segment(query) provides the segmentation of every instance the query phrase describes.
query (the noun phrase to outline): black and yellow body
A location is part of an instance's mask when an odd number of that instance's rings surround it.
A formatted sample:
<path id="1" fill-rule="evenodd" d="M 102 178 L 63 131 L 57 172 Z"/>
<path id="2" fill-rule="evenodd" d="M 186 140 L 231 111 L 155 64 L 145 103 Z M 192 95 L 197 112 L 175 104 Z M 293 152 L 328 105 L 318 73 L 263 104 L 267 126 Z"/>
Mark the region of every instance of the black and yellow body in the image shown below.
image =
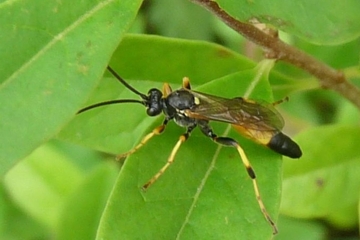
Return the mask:
<path id="1" fill-rule="evenodd" d="M 190 85 L 188 78 L 183 78 L 183 88 L 173 91 L 169 85 L 165 83 L 162 91 L 154 88 L 149 90 L 147 95 L 143 94 L 139 92 L 128 84 L 114 71 L 109 66 L 108 69 L 122 84 L 142 98 L 141 100 L 127 99 L 113 100 L 92 105 L 80 110 L 79 113 L 101 106 L 106 105 L 120 103 L 139 103 L 146 106 L 148 116 L 156 116 L 162 114 L 166 117 L 162 124 L 144 137 L 140 143 L 131 150 L 123 154 L 118 155 L 117 158 L 123 158 L 135 152 L 154 136 L 163 132 L 168 122 L 174 120 L 177 125 L 186 128 L 186 132 L 182 134 L 173 149 L 166 163 L 142 188 L 146 189 L 158 179 L 173 162 L 176 154 L 182 143 L 186 141 L 194 129 L 198 126 L 202 133 L 220 145 L 228 146 L 236 148 L 247 171 L 252 180 L 257 201 L 263 214 L 272 227 L 274 234 L 278 232 L 275 224 L 268 213 L 262 201 L 256 179 L 255 173 L 244 151 L 235 139 L 227 137 L 216 136 L 208 122 L 215 121 L 231 124 L 238 132 L 254 141 L 275 151 L 283 155 L 293 158 L 299 158 L 302 154 L 298 145 L 281 131 L 284 124 L 281 116 L 274 108 L 271 104 L 256 102 L 239 97 L 230 99 L 192 91 Z"/>
<path id="2" fill-rule="evenodd" d="M 245 99 L 240 97 L 228 99 L 188 90 L 195 100 L 195 104 L 190 108 L 184 111 L 190 118 L 224 122 L 229 123 L 241 134 L 260 144 L 268 147 L 278 153 L 293 158 L 299 158 L 302 154 L 298 145 L 281 131 L 284 125 L 281 115 L 277 112 L 271 104 L 261 103 Z"/>

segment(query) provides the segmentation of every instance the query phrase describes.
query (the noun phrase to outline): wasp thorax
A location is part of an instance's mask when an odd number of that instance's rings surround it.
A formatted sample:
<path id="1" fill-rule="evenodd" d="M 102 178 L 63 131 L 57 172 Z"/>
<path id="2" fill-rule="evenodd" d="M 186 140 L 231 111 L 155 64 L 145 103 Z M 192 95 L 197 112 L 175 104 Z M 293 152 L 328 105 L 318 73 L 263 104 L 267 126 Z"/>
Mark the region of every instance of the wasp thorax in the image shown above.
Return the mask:
<path id="1" fill-rule="evenodd" d="M 185 90 L 178 90 L 173 92 L 168 96 L 167 100 L 169 105 L 178 110 L 182 110 L 189 109 L 193 108 L 196 104 L 195 105 L 195 100 L 193 95 L 189 92 Z"/>

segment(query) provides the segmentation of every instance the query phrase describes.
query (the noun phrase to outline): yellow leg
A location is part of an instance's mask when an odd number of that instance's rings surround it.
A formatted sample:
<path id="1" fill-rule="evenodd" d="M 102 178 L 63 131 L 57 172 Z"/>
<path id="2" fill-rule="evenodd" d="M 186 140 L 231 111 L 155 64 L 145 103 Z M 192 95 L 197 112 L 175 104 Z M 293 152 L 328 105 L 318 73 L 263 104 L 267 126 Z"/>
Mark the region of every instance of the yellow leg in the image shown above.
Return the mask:
<path id="1" fill-rule="evenodd" d="M 164 130 L 167 122 L 165 121 L 162 125 L 156 128 L 150 133 L 145 136 L 141 141 L 139 144 L 129 151 L 125 153 L 117 155 L 116 158 L 116 160 L 119 160 L 124 158 L 134 153 L 135 152 L 148 142 L 153 136 L 161 134 Z"/>
<path id="2" fill-rule="evenodd" d="M 256 179 L 255 173 L 244 151 L 240 146 L 239 144 L 236 144 L 236 149 L 237 149 L 239 153 L 243 163 L 248 173 L 252 180 L 256 198 L 260 208 L 265 218 L 269 223 L 273 229 L 273 234 L 275 234 L 278 232 L 277 228 L 275 224 L 268 213 L 262 200 L 259 189 Z"/>
<path id="3" fill-rule="evenodd" d="M 187 132 L 186 134 L 181 135 L 178 141 L 172 150 L 172 151 L 165 165 L 150 179 L 147 183 L 143 185 L 142 189 L 145 190 L 153 184 L 166 170 L 174 161 L 176 154 L 180 147 L 182 143 L 186 141 L 189 136 Z"/>
<path id="4" fill-rule="evenodd" d="M 190 89 L 189 90 L 191 89 L 190 81 L 188 77 L 184 77 L 183 80 L 182 87 L 186 89 Z"/>
<path id="5" fill-rule="evenodd" d="M 211 138 L 216 142 L 222 145 L 235 147 L 237 150 L 246 169 L 248 174 L 252 180 L 256 199 L 263 214 L 265 218 L 271 226 L 273 230 L 273 234 L 276 234 L 278 231 L 276 226 L 274 222 L 267 211 L 261 197 L 258 185 L 256 180 L 256 176 L 254 171 L 244 151 L 241 147 L 234 139 L 225 137 L 217 137 L 216 135 L 212 134 Z"/>
<path id="6" fill-rule="evenodd" d="M 164 83 L 163 88 L 163 92 L 162 90 L 163 94 L 163 98 L 166 98 L 170 93 L 171 95 L 172 90 L 169 84 L 168 83 Z"/>
<path id="7" fill-rule="evenodd" d="M 285 97 L 284 98 L 274 102 L 271 104 L 274 106 L 281 104 L 281 103 L 289 101 L 289 97 L 287 96 Z"/>

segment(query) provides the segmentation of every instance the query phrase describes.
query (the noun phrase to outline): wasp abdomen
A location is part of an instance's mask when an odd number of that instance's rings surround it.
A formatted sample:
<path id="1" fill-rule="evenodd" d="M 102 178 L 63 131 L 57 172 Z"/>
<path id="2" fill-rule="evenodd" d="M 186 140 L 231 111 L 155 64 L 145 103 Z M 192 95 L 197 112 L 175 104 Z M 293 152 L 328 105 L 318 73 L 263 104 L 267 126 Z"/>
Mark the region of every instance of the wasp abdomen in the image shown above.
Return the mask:
<path id="1" fill-rule="evenodd" d="M 283 155 L 293 158 L 299 158 L 302 156 L 302 152 L 299 146 L 290 138 L 281 132 L 279 132 L 273 136 L 270 141 L 267 145 L 269 148 Z"/>

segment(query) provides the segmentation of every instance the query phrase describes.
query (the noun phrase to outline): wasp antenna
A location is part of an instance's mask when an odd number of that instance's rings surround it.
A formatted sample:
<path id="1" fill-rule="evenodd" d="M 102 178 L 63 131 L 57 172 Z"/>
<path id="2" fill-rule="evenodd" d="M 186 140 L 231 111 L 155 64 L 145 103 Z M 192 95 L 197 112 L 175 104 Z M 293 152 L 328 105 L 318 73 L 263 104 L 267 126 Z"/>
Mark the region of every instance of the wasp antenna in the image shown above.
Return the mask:
<path id="1" fill-rule="evenodd" d="M 129 99 L 121 99 L 119 100 L 113 100 L 102 102 L 88 106 L 78 111 L 77 114 L 79 114 L 81 113 L 89 110 L 95 108 L 102 106 L 115 104 L 122 103 L 139 103 L 143 105 L 145 105 L 145 102 L 139 100 Z"/>
<path id="2" fill-rule="evenodd" d="M 140 98 L 147 99 L 147 96 L 146 95 L 141 93 L 131 86 L 121 77 L 109 66 L 107 68 L 109 72 L 119 80 L 123 85 L 136 94 L 140 96 L 142 97 Z"/>

